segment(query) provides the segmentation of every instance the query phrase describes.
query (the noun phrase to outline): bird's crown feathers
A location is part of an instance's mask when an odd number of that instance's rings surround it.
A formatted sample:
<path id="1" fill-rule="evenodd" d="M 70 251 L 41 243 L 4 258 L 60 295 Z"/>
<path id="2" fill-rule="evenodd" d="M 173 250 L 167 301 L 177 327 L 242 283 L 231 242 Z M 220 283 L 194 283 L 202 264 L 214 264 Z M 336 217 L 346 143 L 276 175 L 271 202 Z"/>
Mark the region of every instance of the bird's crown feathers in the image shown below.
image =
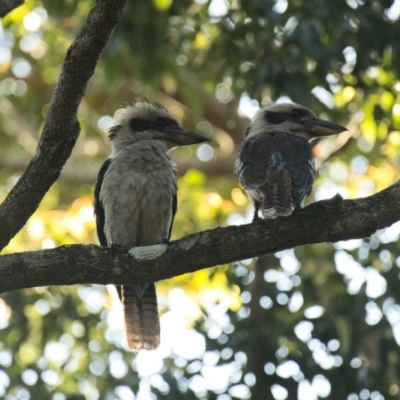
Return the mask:
<path id="1" fill-rule="evenodd" d="M 127 106 L 123 111 L 121 111 L 116 119 L 117 124 L 110 129 L 108 134 L 110 140 L 114 140 L 116 136 L 124 127 L 128 127 L 134 131 L 140 131 L 145 130 L 157 129 L 158 126 L 173 125 L 180 128 L 180 123 L 162 106 L 156 102 L 152 102 L 142 97 L 137 100 L 131 105 Z"/>
<path id="2" fill-rule="evenodd" d="M 291 133 L 297 125 L 301 124 L 304 120 L 317 118 L 315 113 L 309 109 L 296 103 L 273 103 L 275 104 L 270 104 L 263 107 L 257 112 L 253 119 L 249 128 L 246 132 L 245 137 L 254 136 L 261 133 L 272 132 L 284 132 Z"/>

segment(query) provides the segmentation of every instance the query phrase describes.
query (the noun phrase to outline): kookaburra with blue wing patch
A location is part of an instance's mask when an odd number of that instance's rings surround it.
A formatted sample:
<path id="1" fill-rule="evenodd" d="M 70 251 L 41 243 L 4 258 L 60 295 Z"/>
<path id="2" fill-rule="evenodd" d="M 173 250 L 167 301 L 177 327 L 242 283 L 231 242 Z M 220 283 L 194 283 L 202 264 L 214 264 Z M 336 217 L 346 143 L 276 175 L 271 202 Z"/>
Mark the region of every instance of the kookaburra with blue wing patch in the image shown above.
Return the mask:
<path id="1" fill-rule="evenodd" d="M 306 195 L 310 195 L 316 172 L 314 160 L 309 142 L 315 138 L 336 134 L 346 130 L 343 126 L 317 118 L 316 114 L 307 108 L 294 103 L 269 104 L 257 112 L 245 134 L 245 139 L 239 148 L 235 166 L 235 174 L 239 182 L 245 189 L 255 209 L 253 221 L 258 219 L 260 213 L 263 218 L 272 218 L 290 215 L 295 207 L 300 207 Z"/>
<path id="2" fill-rule="evenodd" d="M 112 150 L 110 158 L 101 167 L 95 189 L 95 197 L 94 204 L 99 241 L 102 246 L 118 245 L 128 248 L 166 243 L 169 239 L 172 225 L 177 206 L 177 187 L 174 164 L 167 154 L 169 150 L 178 146 L 200 143 L 208 140 L 203 136 L 184 130 L 175 118 L 170 115 L 165 108 L 155 103 L 144 101 L 139 101 L 127 107 L 118 120 L 116 125 L 110 129 L 109 134 Z M 128 346 L 133 350 L 157 348 L 160 340 L 160 329 L 155 288 L 154 284 L 140 284 L 133 282 L 129 282 L 117 288 L 124 309 L 125 329 Z"/>

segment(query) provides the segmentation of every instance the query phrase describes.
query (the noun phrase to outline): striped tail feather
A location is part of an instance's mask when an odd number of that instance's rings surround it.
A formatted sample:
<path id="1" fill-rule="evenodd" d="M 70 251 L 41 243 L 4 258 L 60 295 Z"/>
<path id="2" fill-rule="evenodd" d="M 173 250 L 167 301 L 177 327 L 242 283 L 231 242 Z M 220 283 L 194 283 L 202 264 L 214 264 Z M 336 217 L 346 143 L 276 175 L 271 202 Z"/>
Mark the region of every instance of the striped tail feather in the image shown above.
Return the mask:
<path id="1" fill-rule="evenodd" d="M 160 327 L 155 287 L 155 283 L 140 285 L 124 285 L 121 287 L 125 326 L 125 333 L 128 345 L 131 350 L 136 351 L 143 349 L 149 350 L 157 348 L 160 342 Z"/>
<path id="2" fill-rule="evenodd" d="M 292 187 L 290 174 L 286 171 L 279 171 L 275 169 L 269 174 L 268 181 L 268 188 L 264 196 L 260 209 L 264 218 L 274 218 L 280 216 L 290 216 L 294 208 L 292 196 Z"/>

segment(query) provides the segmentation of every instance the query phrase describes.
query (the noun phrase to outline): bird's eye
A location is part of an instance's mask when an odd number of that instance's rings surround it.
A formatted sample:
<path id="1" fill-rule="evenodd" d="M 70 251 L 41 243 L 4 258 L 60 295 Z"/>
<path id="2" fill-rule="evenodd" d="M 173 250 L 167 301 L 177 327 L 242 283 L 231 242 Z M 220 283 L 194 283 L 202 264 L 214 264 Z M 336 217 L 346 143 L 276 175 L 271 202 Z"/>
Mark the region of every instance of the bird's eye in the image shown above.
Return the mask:
<path id="1" fill-rule="evenodd" d="M 162 117 L 158 118 L 155 120 L 155 124 L 158 126 L 165 126 L 166 124 L 165 118 L 160 118 Z"/>
<path id="2" fill-rule="evenodd" d="M 302 114 L 299 110 L 295 109 L 290 112 L 290 116 L 294 118 L 301 118 Z"/>

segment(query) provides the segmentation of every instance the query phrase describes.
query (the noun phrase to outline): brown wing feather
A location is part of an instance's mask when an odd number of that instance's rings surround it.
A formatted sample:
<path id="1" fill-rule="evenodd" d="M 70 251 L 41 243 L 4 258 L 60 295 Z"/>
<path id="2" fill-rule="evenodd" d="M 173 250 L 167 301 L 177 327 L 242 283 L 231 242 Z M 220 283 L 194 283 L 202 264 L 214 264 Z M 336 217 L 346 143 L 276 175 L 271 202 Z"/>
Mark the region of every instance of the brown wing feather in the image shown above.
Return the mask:
<path id="1" fill-rule="evenodd" d="M 95 186 L 94 197 L 94 210 L 96 218 L 96 228 L 99 241 L 102 246 L 108 246 L 107 240 L 104 232 L 105 216 L 103 205 L 100 199 L 100 192 L 104 177 L 113 159 L 107 159 L 103 164 L 99 172 L 97 181 Z"/>
<path id="2" fill-rule="evenodd" d="M 254 137 L 245 140 L 239 148 L 238 157 L 235 167 L 235 173 L 239 182 L 247 190 L 254 190 L 264 195 L 261 209 L 275 207 L 280 215 L 290 214 L 292 206 L 300 206 L 304 197 L 310 194 L 315 174 L 314 163 L 310 146 L 306 139 L 296 135 L 282 132 L 260 134 Z"/>
<path id="3" fill-rule="evenodd" d="M 275 141 L 276 147 L 285 161 L 286 165 L 291 177 L 292 193 L 293 202 L 296 207 L 300 206 L 302 201 L 306 195 L 310 195 L 315 176 L 315 167 L 314 160 L 310 146 L 306 139 L 294 135 L 286 134 L 284 135 L 278 135 Z"/>
<path id="4" fill-rule="evenodd" d="M 273 135 L 267 134 L 262 134 L 245 140 L 239 148 L 237 161 L 235 167 L 235 173 L 240 184 L 246 189 L 254 189 L 263 186 L 267 181 L 267 173 L 269 161 L 274 150 Z"/>
<path id="5" fill-rule="evenodd" d="M 175 186 L 175 191 L 172 200 L 172 216 L 171 223 L 169 228 L 169 232 L 167 240 L 168 241 L 170 240 L 172 229 L 174 218 L 176 214 L 177 210 L 177 189 Z"/>
<path id="6" fill-rule="evenodd" d="M 292 191 L 291 178 L 289 173 L 285 171 L 281 171 L 273 170 L 268 177 L 268 188 L 264 196 L 263 201 L 261 205 L 261 210 L 274 209 L 278 215 L 283 215 L 291 213 L 293 208 L 292 195 Z"/>

